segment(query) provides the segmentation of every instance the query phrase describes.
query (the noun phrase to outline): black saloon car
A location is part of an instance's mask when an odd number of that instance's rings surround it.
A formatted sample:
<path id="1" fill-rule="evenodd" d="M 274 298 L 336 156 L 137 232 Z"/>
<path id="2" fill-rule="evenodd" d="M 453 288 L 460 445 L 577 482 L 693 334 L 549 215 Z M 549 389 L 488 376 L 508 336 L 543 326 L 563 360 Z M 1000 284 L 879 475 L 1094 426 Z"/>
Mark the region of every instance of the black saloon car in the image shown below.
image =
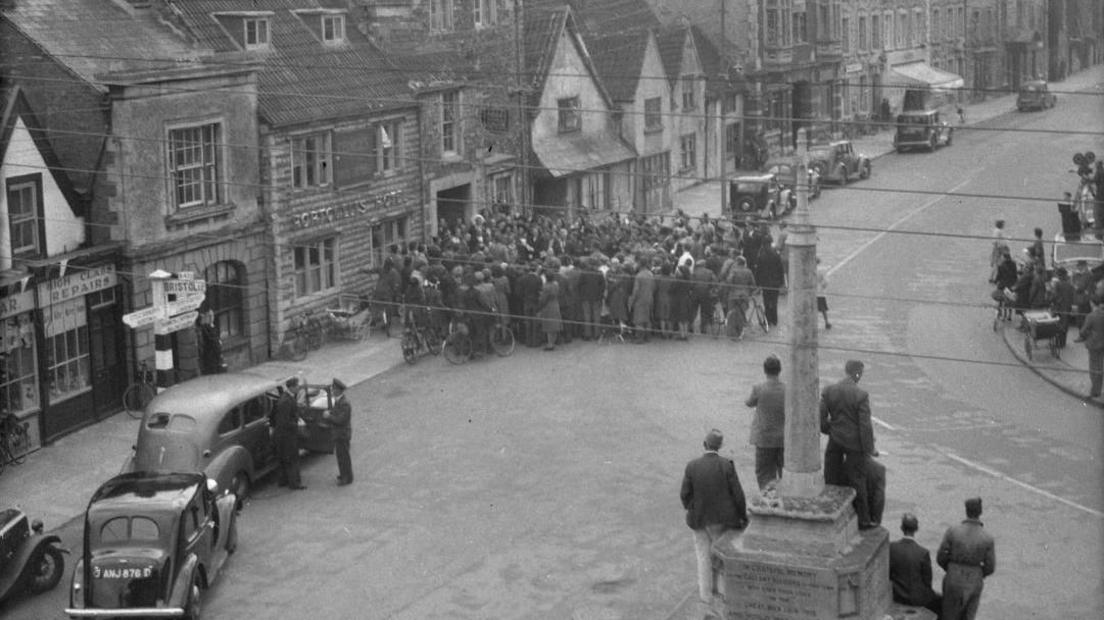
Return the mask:
<path id="1" fill-rule="evenodd" d="M 235 496 L 228 492 L 219 493 L 217 483 L 200 473 L 161 473 L 135 472 L 118 475 L 102 485 L 93 495 L 85 513 L 83 551 L 73 573 L 68 614 L 72 618 L 99 617 L 173 617 L 193 619 L 200 617 L 202 591 L 210 587 L 236 545 Z"/>

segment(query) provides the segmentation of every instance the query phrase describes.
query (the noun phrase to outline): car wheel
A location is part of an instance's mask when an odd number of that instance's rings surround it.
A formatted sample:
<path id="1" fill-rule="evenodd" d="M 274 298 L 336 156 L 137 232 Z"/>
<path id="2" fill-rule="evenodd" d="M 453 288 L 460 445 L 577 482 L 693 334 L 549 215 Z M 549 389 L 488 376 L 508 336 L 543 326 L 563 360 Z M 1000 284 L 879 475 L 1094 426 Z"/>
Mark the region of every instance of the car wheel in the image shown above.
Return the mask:
<path id="1" fill-rule="evenodd" d="M 45 592 L 54 588 L 59 583 L 64 571 L 64 560 L 60 550 L 52 546 L 48 545 L 41 549 L 30 565 L 27 575 L 28 580 L 25 587 L 34 594 Z"/>
<path id="2" fill-rule="evenodd" d="M 187 620 L 200 620 L 202 615 L 201 592 L 198 575 L 193 580 L 189 590 L 188 598 L 184 612 L 184 618 Z"/>
<path id="3" fill-rule="evenodd" d="M 249 494 L 250 490 L 250 481 L 248 475 L 243 471 L 239 471 L 231 481 L 230 487 L 235 495 L 236 506 L 236 510 L 240 511 L 244 506 L 245 501 Z"/>

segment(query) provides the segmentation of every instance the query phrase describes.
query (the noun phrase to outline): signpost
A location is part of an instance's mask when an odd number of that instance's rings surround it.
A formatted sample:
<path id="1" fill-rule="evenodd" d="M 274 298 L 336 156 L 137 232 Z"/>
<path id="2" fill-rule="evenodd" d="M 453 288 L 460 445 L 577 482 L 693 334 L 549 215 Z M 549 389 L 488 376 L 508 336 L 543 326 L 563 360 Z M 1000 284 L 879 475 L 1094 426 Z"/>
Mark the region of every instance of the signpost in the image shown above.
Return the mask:
<path id="1" fill-rule="evenodd" d="M 155 363 L 158 392 L 171 384 L 169 377 L 173 367 L 172 339 L 168 337 L 175 332 L 191 327 L 196 321 L 198 309 L 205 299 L 206 281 L 194 279 L 194 272 L 181 272 L 174 274 L 159 269 L 149 275 L 152 292 L 153 305 L 124 315 L 123 322 L 134 330 L 153 325 L 155 336 Z"/>
<path id="2" fill-rule="evenodd" d="M 130 327 L 136 329 L 152 324 L 156 321 L 164 316 L 164 308 L 156 306 L 150 306 L 124 315 L 122 318 L 123 322 Z"/>
<path id="3" fill-rule="evenodd" d="M 193 325 L 197 317 L 198 313 L 194 311 L 190 311 L 170 318 L 158 319 L 154 324 L 154 330 L 156 335 L 166 335 L 184 329 Z"/>

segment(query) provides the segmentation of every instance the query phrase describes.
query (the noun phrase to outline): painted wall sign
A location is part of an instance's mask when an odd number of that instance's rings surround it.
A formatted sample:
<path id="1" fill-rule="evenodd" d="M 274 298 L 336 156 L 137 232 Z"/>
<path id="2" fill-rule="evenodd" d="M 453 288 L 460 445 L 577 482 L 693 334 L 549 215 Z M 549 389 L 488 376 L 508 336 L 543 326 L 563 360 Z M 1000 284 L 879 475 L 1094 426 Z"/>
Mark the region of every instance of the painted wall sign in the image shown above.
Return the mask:
<path id="1" fill-rule="evenodd" d="M 69 274 L 64 277 L 48 281 L 39 285 L 38 290 L 40 305 L 52 304 L 114 287 L 117 283 L 115 265 L 105 265 L 90 269 L 71 269 Z"/>
<path id="2" fill-rule="evenodd" d="M 0 319 L 5 319 L 34 309 L 35 305 L 34 296 L 34 291 L 29 290 L 0 299 Z"/>
<path id="3" fill-rule="evenodd" d="M 375 208 L 386 208 L 399 204 L 404 192 L 399 189 L 373 198 L 346 204 L 315 209 L 290 216 L 292 225 L 301 229 L 335 222 L 341 220 L 364 215 L 368 213 Z"/>

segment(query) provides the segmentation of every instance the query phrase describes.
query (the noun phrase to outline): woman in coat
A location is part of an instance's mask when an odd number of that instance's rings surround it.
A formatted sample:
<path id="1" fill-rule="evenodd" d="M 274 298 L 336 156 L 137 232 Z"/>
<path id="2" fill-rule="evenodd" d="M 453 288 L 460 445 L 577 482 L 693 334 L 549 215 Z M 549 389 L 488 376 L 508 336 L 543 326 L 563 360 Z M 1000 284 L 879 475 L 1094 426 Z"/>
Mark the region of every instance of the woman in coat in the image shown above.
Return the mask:
<path id="1" fill-rule="evenodd" d="M 549 270 L 545 277 L 538 304 L 537 318 L 546 337 L 545 351 L 550 351 L 554 349 L 557 336 L 562 329 L 562 323 L 559 302 L 559 286 L 553 270 Z"/>

